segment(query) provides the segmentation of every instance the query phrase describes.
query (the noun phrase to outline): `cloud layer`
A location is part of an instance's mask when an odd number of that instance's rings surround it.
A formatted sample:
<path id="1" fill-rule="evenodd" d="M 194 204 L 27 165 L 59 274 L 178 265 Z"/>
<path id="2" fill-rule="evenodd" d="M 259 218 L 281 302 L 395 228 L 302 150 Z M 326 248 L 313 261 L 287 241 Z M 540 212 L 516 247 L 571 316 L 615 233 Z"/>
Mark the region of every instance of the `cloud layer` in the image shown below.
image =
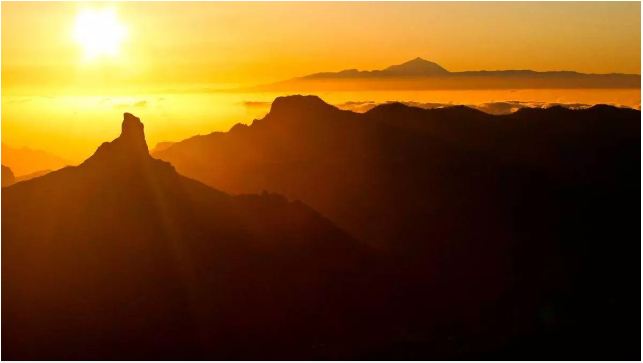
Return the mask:
<path id="1" fill-rule="evenodd" d="M 547 108 L 556 106 L 560 106 L 572 109 L 580 109 L 592 107 L 594 104 L 578 103 L 563 103 L 549 102 L 527 101 L 499 101 L 495 102 L 489 102 L 477 104 L 464 104 L 466 106 L 494 115 L 501 115 L 513 113 L 523 108 Z M 366 112 L 379 105 L 391 103 L 401 103 L 409 106 L 427 109 L 450 107 L 463 104 L 450 103 L 421 102 L 407 101 L 389 101 L 385 102 L 365 101 L 349 101 L 345 102 L 333 104 L 338 108 L 355 112 L 362 113 Z M 271 102 L 257 101 L 246 101 L 242 103 L 248 110 L 257 111 L 264 110 L 267 112 L 270 108 Z M 620 107 L 626 107 L 628 106 L 617 104 L 611 104 L 609 105 Z M 640 109 L 640 104 L 633 108 Z"/>

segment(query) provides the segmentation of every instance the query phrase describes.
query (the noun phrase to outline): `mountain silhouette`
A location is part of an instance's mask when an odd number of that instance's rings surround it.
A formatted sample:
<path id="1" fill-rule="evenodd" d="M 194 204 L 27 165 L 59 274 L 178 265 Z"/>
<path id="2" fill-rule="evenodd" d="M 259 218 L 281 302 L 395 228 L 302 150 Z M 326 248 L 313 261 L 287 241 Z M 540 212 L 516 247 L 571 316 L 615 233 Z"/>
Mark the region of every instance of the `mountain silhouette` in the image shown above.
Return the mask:
<path id="1" fill-rule="evenodd" d="M 496 70 L 464 71 L 455 72 L 449 71 L 438 64 L 418 57 L 404 63 L 390 66 L 380 70 L 366 70 L 349 69 L 336 72 L 320 72 L 276 83 L 254 87 L 253 90 L 276 91 L 353 90 L 387 90 L 406 89 L 410 90 L 449 89 L 521 89 L 554 88 L 572 89 L 579 88 L 640 88 L 640 75 L 616 73 L 604 74 L 590 74 L 571 71 Z"/>
<path id="2" fill-rule="evenodd" d="M 12 171 L 9 167 L 8 167 L 4 165 L 1 166 L 2 172 L 2 176 L 1 174 L 2 182 L 2 187 L 8 186 L 12 184 L 16 181 L 16 179 Z"/>
<path id="3" fill-rule="evenodd" d="M 70 164 L 71 163 L 57 156 L 47 152 L 24 147 L 19 148 L 10 146 L 2 142 L 2 163 L 13 170 L 17 177 L 20 177 L 45 170 L 56 170 L 61 168 Z"/>
<path id="4" fill-rule="evenodd" d="M 449 73 L 446 69 L 436 63 L 418 57 L 414 59 L 398 65 L 393 65 L 381 70 L 365 71 L 361 71 L 354 69 L 337 72 L 328 72 L 318 73 L 302 77 L 304 79 L 329 78 L 337 78 L 382 77 L 416 76 L 426 76 L 445 75 Z"/>
<path id="5" fill-rule="evenodd" d="M 15 178 L 15 182 L 18 182 L 27 180 L 42 176 L 47 174 L 51 172 L 53 170 L 40 170 L 35 172 L 20 176 L 20 177 Z"/>
<path id="6" fill-rule="evenodd" d="M 148 152 L 143 125 L 137 117 L 125 112 L 120 137 L 102 144 L 91 157 L 77 167 L 68 167 L 2 189 L 2 358 L 9 359 L 307 359 L 357 356 L 384 336 L 375 332 L 386 296 L 378 286 L 385 286 L 377 252 L 361 244 L 304 204 L 273 194 L 231 196 L 179 175 L 169 163 L 152 158 Z"/>
<path id="7" fill-rule="evenodd" d="M 381 345 L 378 357 L 421 359 L 481 359 L 588 359 L 639 356 L 640 260 L 640 111 L 600 105 L 578 111 L 555 106 L 547 109 L 522 109 L 509 115 L 495 116 L 462 106 L 427 110 L 396 103 L 380 105 L 362 114 L 340 110 L 313 96 L 277 97 L 267 115 L 249 125 L 237 124 L 229 130 L 183 140 L 154 155 L 173 164 L 179 172 L 233 194 L 270 190 L 307 203 L 359 240 L 381 250 L 404 276 L 395 293 L 405 305 L 390 309 L 406 332 L 393 343 Z"/>
<path id="8" fill-rule="evenodd" d="M 462 106 L 427 110 L 390 102 L 362 114 L 340 110 L 313 96 L 277 97 L 267 117 L 229 130 L 179 141 L 152 156 L 148 151 L 143 124 L 133 115 L 125 113 L 120 137 L 102 145 L 85 162 L 5 187 L 2 191 L 2 359 L 412 359 L 538 359 L 640 359 L 640 111 L 598 105 L 584 110 L 525 108 L 509 115 L 495 116 Z"/>

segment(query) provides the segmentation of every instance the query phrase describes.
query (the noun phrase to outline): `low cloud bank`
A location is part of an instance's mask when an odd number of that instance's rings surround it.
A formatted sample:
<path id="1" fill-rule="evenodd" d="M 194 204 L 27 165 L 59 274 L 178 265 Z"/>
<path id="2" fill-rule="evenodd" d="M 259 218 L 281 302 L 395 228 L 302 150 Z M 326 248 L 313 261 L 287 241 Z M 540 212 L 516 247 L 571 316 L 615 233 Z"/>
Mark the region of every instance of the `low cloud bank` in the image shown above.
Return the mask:
<path id="1" fill-rule="evenodd" d="M 403 101 L 389 101 L 385 102 L 365 101 L 348 101 L 346 102 L 334 104 L 338 108 L 355 112 L 362 113 L 366 112 L 379 105 L 393 103 L 401 103 L 409 106 L 427 109 L 450 107 L 458 105 L 462 105 L 477 109 L 483 112 L 495 115 L 501 115 L 513 113 L 523 108 L 547 108 L 557 106 L 573 109 L 582 109 L 591 107 L 595 104 L 575 103 L 540 102 L 536 101 L 501 101 L 476 104 L 443 103 L 427 102 Z M 246 101 L 242 103 L 247 109 L 255 111 L 264 109 L 267 112 L 270 108 L 272 102 L 256 101 Z M 618 107 L 630 107 L 624 105 L 609 103 L 606 104 Z M 636 105 L 634 109 L 640 109 L 640 105 Z"/>
<path id="2" fill-rule="evenodd" d="M 558 103 L 546 102 L 524 101 L 501 101 L 497 102 L 490 102 L 478 104 L 463 104 L 466 106 L 491 114 L 498 115 L 509 114 L 523 108 L 547 108 L 556 106 L 560 106 L 572 109 L 580 109 L 592 107 L 594 104 L 574 103 Z M 341 109 L 357 112 L 365 112 L 381 104 L 391 103 L 394 101 L 379 103 L 371 101 L 365 101 L 361 102 L 353 101 L 343 103 L 334 105 Z M 454 103 L 426 103 L 409 101 L 405 102 L 398 102 L 400 103 L 415 107 L 427 109 L 450 107 L 458 105 Z M 619 107 L 626 107 L 622 105 L 610 104 Z M 640 106 L 635 108 L 640 110 Z"/>

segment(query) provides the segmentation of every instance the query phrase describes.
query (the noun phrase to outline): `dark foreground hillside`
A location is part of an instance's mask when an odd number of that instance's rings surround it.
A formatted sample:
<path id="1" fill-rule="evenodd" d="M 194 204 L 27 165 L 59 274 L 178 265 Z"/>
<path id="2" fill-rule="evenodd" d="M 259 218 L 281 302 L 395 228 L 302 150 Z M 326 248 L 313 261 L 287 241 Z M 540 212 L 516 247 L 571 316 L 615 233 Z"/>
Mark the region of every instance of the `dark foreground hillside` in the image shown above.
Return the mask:
<path id="1" fill-rule="evenodd" d="M 229 132 L 193 138 L 170 147 L 158 155 L 173 165 L 149 156 L 140 120 L 126 113 L 121 137 L 100 146 L 94 155 L 78 167 L 70 167 L 2 188 L 2 359 L 341 359 L 640 359 L 640 112 L 603 106 L 580 111 L 562 109 L 526 110 L 500 118 L 465 108 L 423 110 L 396 104 L 381 106 L 361 115 L 338 110 L 313 97 L 277 98 L 269 115 L 250 126 L 236 126 Z M 184 177 L 180 173 L 232 193 L 279 192 L 231 196 Z"/>
<path id="2" fill-rule="evenodd" d="M 383 339 L 376 332 L 387 297 L 379 257 L 306 206 L 273 194 L 237 196 L 233 197 L 177 174 L 170 164 L 149 157 L 140 120 L 126 113 L 121 137 L 100 146 L 94 155 L 78 167 L 70 167 L 2 189 L 2 359 L 308 359 L 359 356 Z"/>
<path id="3" fill-rule="evenodd" d="M 522 110 L 511 115 L 493 116 L 464 107 L 426 110 L 396 104 L 382 105 L 364 114 L 338 110 L 315 97 L 293 96 L 276 99 L 268 116 L 249 125 L 237 125 L 228 132 L 194 137 L 167 148 L 155 155 L 172 163 L 179 172 L 226 191 L 234 193 L 274 191 L 310 205 L 359 240 L 383 251 L 405 276 L 396 284 L 398 321 L 403 322 L 395 341 L 374 348 L 372 358 L 427 358 L 592 359 L 640 359 L 640 111 L 599 105 L 582 111 L 559 108 Z"/>

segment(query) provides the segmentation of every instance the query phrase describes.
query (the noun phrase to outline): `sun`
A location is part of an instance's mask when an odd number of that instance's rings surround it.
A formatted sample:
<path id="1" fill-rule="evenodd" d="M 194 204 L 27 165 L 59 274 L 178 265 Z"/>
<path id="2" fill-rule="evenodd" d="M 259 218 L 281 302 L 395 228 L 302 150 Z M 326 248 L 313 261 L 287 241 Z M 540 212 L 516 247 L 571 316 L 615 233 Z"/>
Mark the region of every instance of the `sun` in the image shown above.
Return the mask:
<path id="1" fill-rule="evenodd" d="M 121 44 L 126 35 L 126 28 L 118 20 L 117 15 L 114 9 L 86 9 L 80 11 L 77 16 L 74 31 L 74 39 L 84 48 L 84 54 L 86 59 L 92 59 L 103 56 L 113 56 L 117 55 Z"/>

